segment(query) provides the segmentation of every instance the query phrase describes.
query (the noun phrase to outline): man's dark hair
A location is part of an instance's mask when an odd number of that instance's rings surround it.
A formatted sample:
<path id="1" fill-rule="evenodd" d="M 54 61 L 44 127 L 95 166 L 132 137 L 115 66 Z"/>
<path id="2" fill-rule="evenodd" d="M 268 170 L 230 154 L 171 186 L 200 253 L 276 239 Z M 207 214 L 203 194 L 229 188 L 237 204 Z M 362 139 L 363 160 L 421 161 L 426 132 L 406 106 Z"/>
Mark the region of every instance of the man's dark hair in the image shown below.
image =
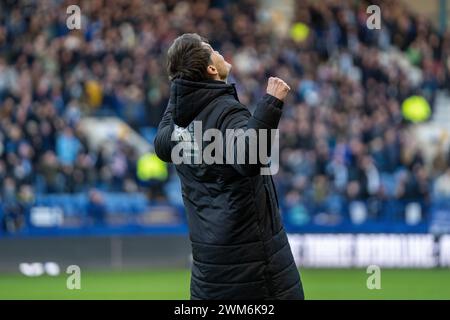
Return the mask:
<path id="1" fill-rule="evenodd" d="M 196 33 L 186 33 L 175 39 L 168 51 L 167 69 L 170 80 L 173 80 L 179 78 L 192 81 L 200 81 L 208 79 L 207 68 L 210 62 L 211 51 L 207 48 L 206 48 L 202 42 L 208 42 Z"/>

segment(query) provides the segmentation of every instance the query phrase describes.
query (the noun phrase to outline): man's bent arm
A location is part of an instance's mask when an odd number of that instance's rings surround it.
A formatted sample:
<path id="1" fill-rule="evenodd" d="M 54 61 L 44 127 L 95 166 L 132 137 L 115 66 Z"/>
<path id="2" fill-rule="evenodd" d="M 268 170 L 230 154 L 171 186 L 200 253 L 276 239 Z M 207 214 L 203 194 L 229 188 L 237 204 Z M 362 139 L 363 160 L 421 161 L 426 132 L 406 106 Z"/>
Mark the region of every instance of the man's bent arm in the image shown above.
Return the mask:
<path id="1" fill-rule="evenodd" d="M 261 162 L 262 159 L 259 158 L 260 144 L 260 137 L 263 130 L 267 135 L 266 140 L 265 152 L 267 156 L 271 155 L 271 150 L 273 137 L 271 130 L 277 129 L 282 113 L 283 102 L 270 94 L 266 94 L 259 102 L 253 115 L 251 115 L 247 108 L 238 104 L 228 107 L 221 117 L 222 120 L 220 126 L 221 131 L 226 134 L 227 129 L 237 130 L 242 129 L 242 134 L 247 135 L 250 128 L 256 135 L 257 149 L 253 146 L 249 145 L 249 139 L 245 139 L 245 146 L 240 146 L 235 143 L 231 145 L 225 144 L 224 156 L 228 153 L 234 153 L 234 159 L 233 167 L 241 174 L 245 176 L 254 176 L 260 173 L 260 168 L 267 165 Z M 238 153 L 245 150 L 245 163 L 236 163 L 239 157 Z M 252 152 L 256 152 L 256 163 L 252 165 L 249 161 Z"/>

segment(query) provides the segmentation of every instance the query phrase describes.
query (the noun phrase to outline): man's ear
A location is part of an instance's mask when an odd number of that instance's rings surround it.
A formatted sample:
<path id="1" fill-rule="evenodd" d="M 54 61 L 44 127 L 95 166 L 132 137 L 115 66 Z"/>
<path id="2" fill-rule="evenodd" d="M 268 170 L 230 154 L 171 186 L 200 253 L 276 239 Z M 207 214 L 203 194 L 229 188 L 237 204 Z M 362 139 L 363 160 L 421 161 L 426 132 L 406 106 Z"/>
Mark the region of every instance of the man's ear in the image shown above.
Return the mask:
<path id="1" fill-rule="evenodd" d="M 207 69 L 207 73 L 210 75 L 214 76 L 218 74 L 218 72 L 217 68 L 213 65 L 208 65 Z"/>

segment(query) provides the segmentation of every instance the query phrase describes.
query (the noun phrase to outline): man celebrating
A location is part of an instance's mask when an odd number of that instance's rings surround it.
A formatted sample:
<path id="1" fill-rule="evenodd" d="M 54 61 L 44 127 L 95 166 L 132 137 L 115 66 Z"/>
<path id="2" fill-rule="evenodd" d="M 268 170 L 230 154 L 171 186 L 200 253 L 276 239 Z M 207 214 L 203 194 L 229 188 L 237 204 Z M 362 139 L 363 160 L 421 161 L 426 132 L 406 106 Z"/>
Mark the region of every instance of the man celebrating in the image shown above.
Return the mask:
<path id="1" fill-rule="evenodd" d="M 276 191 L 271 175 L 260 175 L 263 163 L 236 162 L 232 163 L 195 164 L 187 163 L 176 164 L 176 168 L 182 184 L 182 194 L 187 214 L 193 257 L 191 280 L 191 299 L 304 299 L 302 285 L 279 213 Z M 172 82 L 169 104 L 161 122 L 154 142 L 157 155 L 166 162 L 172 162 L 172 150 L 177 142 L 173 140 L 175 130 L 187 130 L 194 121 L 201 121 L 202 130 L 217 129 L 225 135 L 227 130 L 233 129 L 252 130 L 258 132 L 277 128 L 282 112 L 283 101 L 290 89 L 284 81 L 275 77 L 268 80 L 267 91 L 258 104 L 253 115 L 239 101 L 234 86 L 226 83 L 231 65 L 198 34 L 184 34 L 176 39 L 168 51 L 168 72 Z M 236 152 L 235 147 L 227 144 L 223 153 Z M 270 138 L 267 147 L 270 153 Z"/>

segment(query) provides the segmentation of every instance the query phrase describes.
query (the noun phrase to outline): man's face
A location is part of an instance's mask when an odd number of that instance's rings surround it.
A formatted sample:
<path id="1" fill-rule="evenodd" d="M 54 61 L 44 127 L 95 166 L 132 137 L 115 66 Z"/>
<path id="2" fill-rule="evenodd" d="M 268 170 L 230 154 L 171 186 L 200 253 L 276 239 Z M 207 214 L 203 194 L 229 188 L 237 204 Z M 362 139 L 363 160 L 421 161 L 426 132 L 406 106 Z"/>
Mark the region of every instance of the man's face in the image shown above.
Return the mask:
<path id="1" fill-rule="evenodd" d="M 203 44 L 211 51 L 211 55 L 210 57 L 212 65 L 216 68 L 217 72 L 217 75 L 220 80 L 225 81 L 227 79 L 232 66 L 231 65 L 230 63 L 226 62 L 222 55 L 217 51 L 214 50 L 209 44 L 205 43 Z"/>

